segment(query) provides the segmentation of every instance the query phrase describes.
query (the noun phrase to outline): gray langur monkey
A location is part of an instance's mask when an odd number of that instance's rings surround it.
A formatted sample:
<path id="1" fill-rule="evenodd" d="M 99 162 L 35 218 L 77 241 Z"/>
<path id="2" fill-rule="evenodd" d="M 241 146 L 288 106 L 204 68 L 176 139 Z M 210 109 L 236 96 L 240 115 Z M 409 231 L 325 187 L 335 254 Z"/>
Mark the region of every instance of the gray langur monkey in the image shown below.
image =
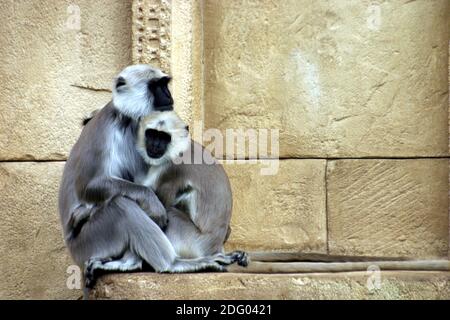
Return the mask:
<path id="1" fill-rule="evenodd" d="M 134 182 L 136 177 L 147 172 L 149 168 L 135 147 L 139 119 L 153 112 L 173 109 L 173 101 L 168 87 L 169 77 L 160 70 L 146 65 L 133 65 L 124 69 L 114 80 L 112 100 L 91 119 L 87 121 L 78 140 L 72 149 L 65 166 L 59 192 L 59 207 L 60 217 L 67 246 L 75 262 L 84 269 L 85 285 L 87 289 L 95 284 L 96 273 L 102 270 L 122 271 L 141 270 L 144 262 L 158 272 L 191 272 L 205 269 L 223 271 L 226 264 L 232 263 L 221 256 L 192 259 L 183 259 L 178 256 L 169 240 L 162 230 L 167 224 L 167 214 L 165 208 L 151 189 Z"/>
<path id="2" fill-rule="evenodd" d="M 173 111 L 151 113 L 142 119 L 138 130 L 137 149 L 150 167 L 148 173 L 137 182 L 152 188 L 167 210 L 169 222 L 165 233 L 179 256 L 194 258 L 223 252 L 223 245 L 229 234 L 229 226 L 231 214 L 232 197 L 228 178 L 222 167 L 210 153 L 199 144 L 190 139 L 187 127 Z M 384 270 L 449 270 L 450 264 L 448 260 L 418 260 L 402 257 L 345 256 L 311 253 L 254 252 L 249 254 L 251 261 L 248 265 L 247 253 L 243 253 L 237 258 L 238 266 L 230 267 L 231 271 L 251 273 L 294 273 L 364 271 L 375 265 Z M 235 257 L 239 251 L 229 254 Z"/>
<path id="3" fill-rule="evenodd" d="M 172 111 L 163 111 L 150 114 L 142 119 L 138 130 L 137 149 L 145 161 L 150 167 L 148 173 L 136 181 L 154 190 L 158 197 L 166 208 L 169 222 L 165 233 L 178 255 L 184 258 L 196 258 L 224 253 L 224 244 L 230 233 L 230 222 L 232 210 L 232 192 L 228 178 L 223 168 L 210 153 L 199 144 L 191 140 L 187 125 Z M 243 266 L 247 266 L 247 254 L 241 251 L 235 251 L 225 256 Z"/>

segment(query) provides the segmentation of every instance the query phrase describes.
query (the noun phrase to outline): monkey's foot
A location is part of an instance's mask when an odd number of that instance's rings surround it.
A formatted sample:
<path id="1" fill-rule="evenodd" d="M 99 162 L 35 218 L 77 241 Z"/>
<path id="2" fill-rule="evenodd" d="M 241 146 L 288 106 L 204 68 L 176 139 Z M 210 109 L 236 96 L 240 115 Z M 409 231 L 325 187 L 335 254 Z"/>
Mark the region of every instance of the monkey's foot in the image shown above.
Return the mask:
<path id="1" fill-rule="evenodd" d="M 113 259 L 109 258 L 105 259 L 97 258 L 90 258 L 85 264 L 85 269 L 84 273 L 85 281 L 85 287 L 88 288 L 93 288 L 99 275 L 99 273 L 102 269 L 103 264 L 111 261 Z"/>
<path id="2" fill-rule="evenodd" d="M 249 259 L 247 253 L 243 251 L 233 251 L 233 252 L 225 254 L 225 255 L 220 253 L 215 256 L 217 261 L 223 265 L 230 265 L 234 263 L 236 263 L 240 266 L 246 267 L 248 265 L 248 261 Z"/>
<path id="3" fill-rule="evenodd" d="M 234 261 L 235 263 L 236 261 L 238 265 L 243 267 L 247 267 L 249 262 L 248 254 L 246 252 L 242 251 L 233 251 L 231 254 Z"/>
<path id="4" fill-rule="evenodd" d="M 214 264 L 209 264 L 205 266 L 200 268 L 198 271 L 205 272 L 228 272 L 228 270 L 222 265 L 218 263 L 212 263 Z"/>
<path id="5" fill-rule="evenodd" d="M 227 272 L 226 268 L 216 259 L 212 259 L 207 257 L 203 258 L 197 259 L 179 259 L 175 261 L 173 265 L 166 270 L 158 271 L 161 273 L 175 273 L 198 272 Z"/>

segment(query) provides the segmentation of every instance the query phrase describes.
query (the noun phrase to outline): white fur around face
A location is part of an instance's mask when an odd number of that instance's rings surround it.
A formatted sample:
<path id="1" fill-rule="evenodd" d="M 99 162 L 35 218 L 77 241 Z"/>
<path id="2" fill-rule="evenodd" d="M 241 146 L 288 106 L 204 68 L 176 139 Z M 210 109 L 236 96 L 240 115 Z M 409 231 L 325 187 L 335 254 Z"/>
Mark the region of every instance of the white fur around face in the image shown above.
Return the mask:
<path id="1" fill-rule="evenodd" d="M 158 187 L 159 179 L 166 169 L 167 166 L 163 164 L 164 165 L 151 166 L 148 171 L 146 176 L 140 181 L 138 181 L 138 183 L 152 189 L 152 190 L 156 190 Z"/>
<path id="2" fill-rule="evenodd" d="M 153 111 L 153 97 L 149 92 L 148 84 L 150 80 L 162 78 L 167 75 L 160 70 L 147 65 L 133 65 L 124 69 L 115 79 L 112 90 L 113 96 L 113 104 L 120 112 L 129 117 L 136 120 L 143 116 L 147 115 Z M 125 85 L 116 88 L 117 79 L 122 78 L 125 80 Z"/>
<path id="3" fill-rule="evenodd" d="M 154 112 L 142 119 L 141 120 L 138 134 L 137 145 L 137 149 L 145 161 L 149 164 L 154 166 L 158 166 L 180 157 L 180 155 L 188 150 L 190 146 L 191 140 L 189 132 L 186 128 L 186 124 L 181 120 L 175 112 L 171 111 L 166 111 L 162 112 Z M 147 129 L 151 129 L 165 132 L 171 135 L 171 141 L 164 155 L 160 158 L 150 158 L 147 153 L 145 143 L 145 132 Z"/>

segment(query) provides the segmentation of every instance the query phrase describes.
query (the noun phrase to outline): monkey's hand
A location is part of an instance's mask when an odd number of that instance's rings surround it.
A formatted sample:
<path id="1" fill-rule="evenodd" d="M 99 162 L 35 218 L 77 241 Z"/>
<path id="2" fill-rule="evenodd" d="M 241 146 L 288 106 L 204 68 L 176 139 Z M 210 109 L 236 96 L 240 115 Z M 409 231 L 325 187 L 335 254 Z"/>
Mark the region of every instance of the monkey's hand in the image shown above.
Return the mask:
<path id="1" fill-rule="evenodd" d="M 156 195 L 153 191 L 149 189 L 149 191 L 146 196 L 138 200 L 139 205 L 156 224 L 163 230 L 167 227 L 168 221 L 168 216 L 165 208 Z"/>
<path id="2" fill-rule="evenodd" d="M 147 213 L 149 217 L 163 229 L 167 226 L 168 220 L 166 210 L 154 192 L 154 191 L 146 187 L 123 179 L 110 177 L 99 177 L 91 180 L 87 186 L 82 197 L 86 202 L 97 203 L 101 203 L 118 195 L 132 199 Z"/>
<path id="3" fill-rule="evenodd" d="M 83 225 L 90 219 L 91 215 L 94 211 L 92 206 L 88 206 L 84 204 L 80 204 L 77 208 L 75 208 L 70 217 L 68 224 L 71 231 L 68 238 L 73 238 L 80 232 Z"/>

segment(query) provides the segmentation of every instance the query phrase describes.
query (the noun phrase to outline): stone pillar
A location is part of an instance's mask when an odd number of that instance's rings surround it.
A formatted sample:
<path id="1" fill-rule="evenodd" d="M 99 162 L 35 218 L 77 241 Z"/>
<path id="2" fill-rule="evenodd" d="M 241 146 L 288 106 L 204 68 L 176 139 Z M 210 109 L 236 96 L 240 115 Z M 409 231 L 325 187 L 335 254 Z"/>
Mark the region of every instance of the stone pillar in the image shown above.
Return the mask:
<path id="1" fill-rule="evenodd" d="M 169 0 L 134 0 L 132 6 L 133 17 L 132 30 L 132 60 L 134 64 L 141 63 L 151 64 L 161 68 L 167 72 L 170 72 L 170 56 L 171 43 L 170 39 L 171 31 L 171 5 Z"/>
<path id="2" fill-rule="evenodd" d="M 203 41 L 202 6 L 200 0 L 177 0 L 173 1 L 163 0 L 133 0 L 132 50 L 134 63 L 147 63 L 155 65 L 172 74 L 171 90 L 175 100 L 175 108 L 181 117 L 193 127 L 194 121 L 203 119 L 203 108 L 202 89 L 203 83 L 202 49 Z"/>

